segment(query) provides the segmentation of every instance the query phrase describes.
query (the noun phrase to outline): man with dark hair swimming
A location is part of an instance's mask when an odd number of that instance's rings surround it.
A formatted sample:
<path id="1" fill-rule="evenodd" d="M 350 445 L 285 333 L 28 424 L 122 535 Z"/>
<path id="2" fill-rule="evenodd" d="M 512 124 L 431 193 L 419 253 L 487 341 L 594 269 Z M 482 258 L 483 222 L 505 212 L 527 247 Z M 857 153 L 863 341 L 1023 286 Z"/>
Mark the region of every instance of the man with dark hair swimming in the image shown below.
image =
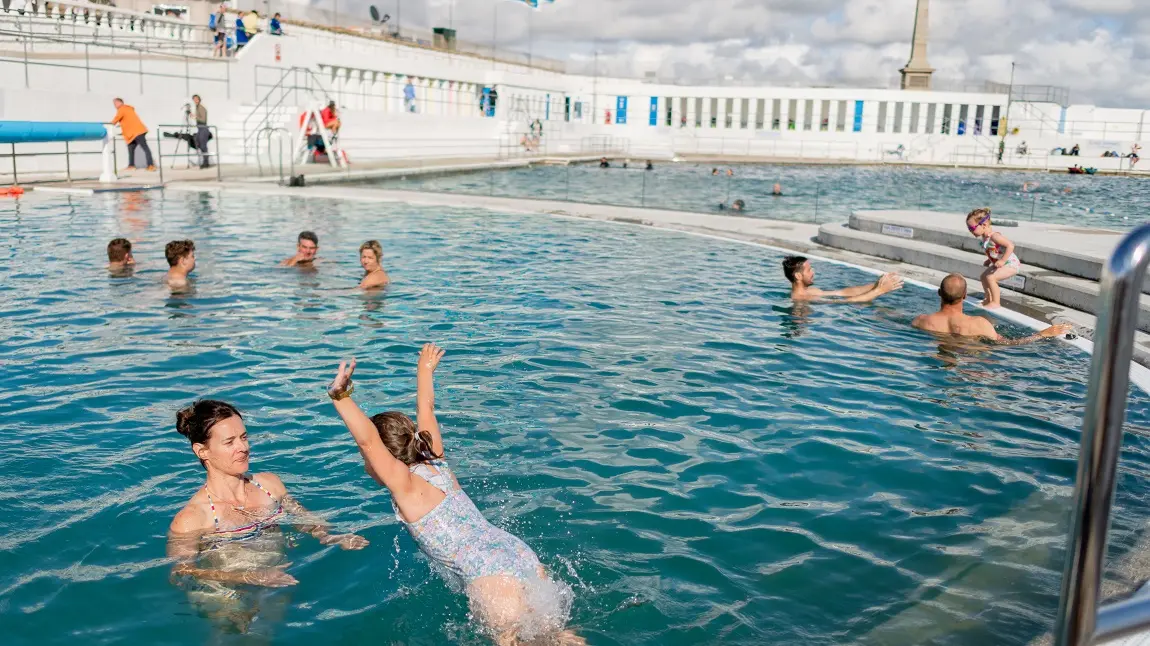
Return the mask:
<path id="1" fill-rule="evenodd" d="M 1072 326 L 1065 324 L 1053 325 L 1039 332 L 1020 339 L 1008 339 L 999 335 L 990 321 L 986 317 L 966 315 L 963 310 L 967 289 L 967 280 L 961 274 L 950 274 L 943 279 L 938 291 L 941 303 L 939 311 L 931 314 L 921 315 L 915 318 L 912 324 L 917 329 L 938 334 L 946 334 L 956 336 L 982 338 L 1000 345 L 1021 345 L 1047 338 L 1057 337 L 1072 332 Z"/>
<path id="2" fill-rule="evenodd" d="M 292 267 L 301 266 L 310 266 L 315 262 L 318 249 L 318 237 L 314 232 L 308 231 L 304 231 L 298 234 L 297 243 L 297 251 L 295 255 L 281 262 L 282 266 Z"/>
<path id="3" fill-rule="evenodd" d="M 902 279 L 894 273 L 883 274 L 878 280 L 871 284 L 831 291 L 826 291 L 813 287 L 815 273 L 808 259 L 801 256 L 789 256 L 783 260 L 784 275 L 791 282 L 791 298 L 795 301 L 830 302 L 841 303 L 861 303 L 870 302 L 879 296 L 900 289 L 903 284 Z"/>

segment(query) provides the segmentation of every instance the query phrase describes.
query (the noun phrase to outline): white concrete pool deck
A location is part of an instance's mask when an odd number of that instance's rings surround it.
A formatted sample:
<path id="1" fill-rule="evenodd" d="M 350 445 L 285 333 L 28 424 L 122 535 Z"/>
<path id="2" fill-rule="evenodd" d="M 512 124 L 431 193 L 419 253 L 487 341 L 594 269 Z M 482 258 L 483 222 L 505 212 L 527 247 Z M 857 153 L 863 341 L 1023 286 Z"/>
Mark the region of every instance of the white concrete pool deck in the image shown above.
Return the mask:
<path id="1" fill-rule="evenodd" d="M 754 244 L 815 257 L 873 272 L 896 271 L 911 283 L 934 290 L 948 271 L 901 262 L 895 262 L 870 254 L 828 247 L 816 242 L 821 226 L 814 224 L 710 213 L 699 213 L 543 200 L 395 190 L 333 185 L 292 188 L 253 182 L 175 182 L 166 187 L 171 190 L 236 192 L 245 194 L 288 195 L 313 199 L 345 199 L 449 208 L 474 208 L 595 220 L 620 224 L 651 227 Z M 1003 309 L 996 312 L 997 316 L 1037 330 L 1053 322 L 1066 322 L 1074 325 L 1080 338 L 1069 342 L 1089 352 L 1096 322 L 1094 315 L 1034 296 L 1003 289 Z M 1138 331 L 1135 340 L 1135 360 L 1139 365 L 1132 366 L 1132 376 L 1139 387 L 1150 392 L 1150 351 L 1150 335 Z M 967 279 L 972 293 L 982 292 L 978 281 Z M 763 268 L 782 281 L 781 267 Z M 974 301 L 968 301 L 972 310 L 981 309 Z"/>

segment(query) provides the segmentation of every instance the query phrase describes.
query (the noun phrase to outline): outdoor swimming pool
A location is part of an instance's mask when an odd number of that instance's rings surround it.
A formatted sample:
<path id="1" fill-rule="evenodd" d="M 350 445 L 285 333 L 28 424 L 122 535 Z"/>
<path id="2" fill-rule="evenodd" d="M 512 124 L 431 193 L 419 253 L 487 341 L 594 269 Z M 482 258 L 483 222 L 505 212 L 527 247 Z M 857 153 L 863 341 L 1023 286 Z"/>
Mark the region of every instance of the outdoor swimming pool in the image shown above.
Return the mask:
<path id="1" fill-rule="evenodd" d="M 322 391 L 340 357 L 358 355 L 357 399 L 370 411 L 414 408 L 414 359 L 420 343 L 435 339 L 448 350 L 437 377 L 440 423 L 460 481 L 492 521 L 528 541 L 548 568 L 575 589 L 572 623 L 593 644 L 1025 644 L 1048 627 L 1054 612 L 1087 367 L 1087 356 L 1060 342 L 977 353 L 947 347 L 907 327 L 912 315 L 935 307 L 934 294 L 911 286 L 868 307 L 791 306 L 774 250 L 650 229 L 534 216 L 362 202 L 192 193 L 73 198 L 33 196 L 1 205 L 0 350 L 0 611 L 6 643 L 205 643 L 215 629 L 168 580 L 164 535 L 171 518 L 202 482 L 202 471 L 174 426 L 174 412 L 199 395 L 231 400 L 246 413 L 255 470 L 277 472 L 302 503 L 373 542 L 362 552 L 343 552 L 297 536 L 287 554 L 300 585 L 266 594 L 252 635 L 223 641 L 278 643 L 483 643 L 466 620 L 466 602 L 436 579 L 392 514 L 388 496 L 365 477 L 359 455 Z M 1118 552 L 1134 544 L 1149 513 L 1148 397 L 1133 395 L 1112 536 Z M 198 242 L 194 293 L 173 298 L 160 287 L 163 242 L 186 236 Z M 393 284 L 382 297 L 340 291 L 359 280 L 356 247 L 369 237 L 381 239 Z M 133 239 L 140 268 L 134 278 L 109 278 L 103 271 L 105 242 L 118 234 Z M 302 228 L 318 232 L 323 262 L 315 274 L 278 268 Z M 873 280 L 863 272 L 818 262 L 820 285 Z"/>
<path id="2" fill-rule="evenodd" d="M 990 206 L 1001 217 L 1126 230 L 1148 219 L 1146 207 L 1150 202 L 1150 181 L 1138 177 L 1078 176 L 1030 172 L 930 169 L 896 166 L 821 166 L 755 165 L 721 166 L 657 162 L 653 172 L 644 172 L 642 160 L 633 160 L 628 170 L 615 161 L 611 169 L 600 169 L 597 165 L 547 166 L 413 178 L 363 181 L 375 187 L 547 199 L 715 212 L 719 204 L 741 199 L 748 204 L 748 216 L 813 222 L 844 221 L 858 208 L 911 209 L 964 213 L 977 206 Z M 1024 182 L 1037 182 L 1032 192 L 1021 192 Z M 775 183 L 781 185 L 783 196 L 771 195 Z M 720 176 L 712 176 L 712 168 L 720 168 Z M 724 174 L 729 167 L 736 173 L 732 177 Z"/>

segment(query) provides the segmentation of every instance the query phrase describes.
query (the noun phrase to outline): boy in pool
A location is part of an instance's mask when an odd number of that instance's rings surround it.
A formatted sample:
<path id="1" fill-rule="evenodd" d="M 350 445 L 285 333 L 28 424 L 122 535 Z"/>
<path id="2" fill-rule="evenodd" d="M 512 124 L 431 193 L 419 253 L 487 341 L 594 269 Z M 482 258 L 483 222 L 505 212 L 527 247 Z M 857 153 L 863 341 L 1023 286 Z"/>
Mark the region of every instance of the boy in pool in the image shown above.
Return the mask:
<path id="1" fill-rule="evenodd" d="M 124 238 L 117 238 L 110 241 L 107 246 L 108 266 L 109 272 L 115 274 L 127 274 L 134 268 L 135 262 L 132 253 L 132 246 L 130 241 Z"/>
<path id="2" fill-rule="evenodd" d="M 564 628 L 571 601 L 570 587 L 550 581 L 533 550 L 520 539 L 490 524 L 462 489 L 443 456 L 444 448 L 434 410 L 433 374 L 444 352 L 433 344 L 426 344 L 419 355 L 417 371 L 417 424 L 401 412 L 382 412 L 369 419 L 350 398 L 355 361 L 342 362 L 328 392 L 339 415 L 353 436 L 363 457 L 367 474 L 390 491 L 397 519 L 408 529 L 416 543 L 452 587 L 465 590 L 473 614 L 499 645 L 513 645 L 539 637 L 552 636 L 561 644 L 586 644 L 582 639 Z"/>
<path id="3" fill-rule="evenodd" d="M 988 309 L 1000 308 L 1000 290 L 998 283 L 1017 274 L 1021 268 L 1020 261 L 1014 253 L 1014 244 L 1002 234 L 993 230 L 991 219 L 991 210 L 987 208 L 977 208 L 969 213 L 966 220 L 967 226 L 972 235 L 979 237 L 987 258 L 984 264 L 985 269 L 980 278 L 985 292 L 984 299 L 981 304 Z"/>
<path id="4" fill-rule="evenodd" d="M 178 240 L 169 242 L 165 248 L 165 257 L 170 267 L 163 281 L 174 291 L 181 291 L 188 287 L 188 275 L 195 269 L 196 263 L 194 242 L 190 240 Z"/>

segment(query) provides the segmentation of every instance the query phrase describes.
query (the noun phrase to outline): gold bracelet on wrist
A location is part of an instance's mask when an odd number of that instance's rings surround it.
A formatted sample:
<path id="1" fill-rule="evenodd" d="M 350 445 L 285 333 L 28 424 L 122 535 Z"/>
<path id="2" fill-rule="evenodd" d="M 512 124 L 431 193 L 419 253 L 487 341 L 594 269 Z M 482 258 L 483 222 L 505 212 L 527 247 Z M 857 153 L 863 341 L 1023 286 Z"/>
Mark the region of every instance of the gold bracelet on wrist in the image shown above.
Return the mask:
<path id="1" fill-rule="evenodd" d="M 354 389 L 354 384 L 349 384 L 345 389 L 338 393 L 333 394 L 330 390 L 328 394 L 332 401 L 339 401 L 348 398 L 353 393 Z"/>

